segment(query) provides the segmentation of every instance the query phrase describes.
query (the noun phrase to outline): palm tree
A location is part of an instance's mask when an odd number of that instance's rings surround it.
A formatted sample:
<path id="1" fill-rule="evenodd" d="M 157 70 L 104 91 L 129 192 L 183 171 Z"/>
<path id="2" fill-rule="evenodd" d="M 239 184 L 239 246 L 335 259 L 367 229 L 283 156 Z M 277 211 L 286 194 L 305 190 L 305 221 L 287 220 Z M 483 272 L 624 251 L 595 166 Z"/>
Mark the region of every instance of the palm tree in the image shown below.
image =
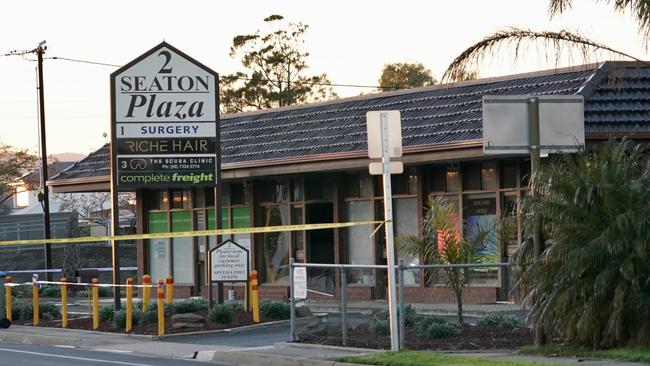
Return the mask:
<path id="1" fill-rule="evenodd" d="M 460 223 L 454 219 L 458 212 L 458 207 L 454 202 L 445 201 L 443 197 L 430 195 L 428 198 L 422 231 L 422 236 L 410 235 L 397 238 L 400 252 L 420 259 L 423 264 L 470 264 L 478 262 L 481 258 L 481 250 L 484 246 L 488 235 L 490 231 L 482 227 L 470 227 L 465 225 L 463 236 L 460 235 Z M 448 287 L 452 289 L 456 297 L 457 307 L 458 325 L 463 326 L 463 310 L 462 295 L 464 288 L 470 284 L 472 270 L 461 268 L 454 268 L 444 267 L 442 271 L 443 277 L 439 270 L 426 271 L 428 283 L 437 282 L 442 278 Z"/>
<path id="2" fill-rule="evenodd" d="M 485 59 L 507 47 L 514 49 L 514 58 L 518 58 L 519 54 L 529 44 L 541 45 L 548 52 L 552 50 L 557 64 L 565 50 L 578 51 L 584 60 L 588 60 L 606 55 L 639 61 L 639 58 L 589 39 L 578 33 L 565 30 L 555 31 L 537 31 L 511 27 L 488 36 L 468 48 L 453 60 L 444 73 L 442 78 L 442 82 L 460 81 L 463 74 L 469 70 L 478 69 L 478 65 Z M 631 12 L 637 21 L 644 45 L 647 47 L 650 35 L 650 0 L 606 0 L 607 4 L 612 4 L 616 12 Z M 549 13 L 551 17 L 564 12 L 571 8 L 572 0 L 549 0 Z"/>
<path id="3" fill-rule="evenodd" d="M 647 150 L 626 139 L 621 142 L 610 141 L 592 152 L 573 155 L 564 155 L 542 168 L 534 187 L 540 194 L 538 198 L 527 197 L 522 204 L 524 212 L 535 212 L 537 220 L 543 222 L 544 250 L 540 258 L 536 255 L 531 238 L 524 241 L 514 260 L 521 270 L 518 285 L 524 294 L 524 301 L 529 307 L 529 321 L 547 334 L 570 342 L 600 347 L 650 345 L 650 205 L 650 160 Z M 530 231 L 534 221 L 528 216 L 524 222 L 525 230 Z"/>

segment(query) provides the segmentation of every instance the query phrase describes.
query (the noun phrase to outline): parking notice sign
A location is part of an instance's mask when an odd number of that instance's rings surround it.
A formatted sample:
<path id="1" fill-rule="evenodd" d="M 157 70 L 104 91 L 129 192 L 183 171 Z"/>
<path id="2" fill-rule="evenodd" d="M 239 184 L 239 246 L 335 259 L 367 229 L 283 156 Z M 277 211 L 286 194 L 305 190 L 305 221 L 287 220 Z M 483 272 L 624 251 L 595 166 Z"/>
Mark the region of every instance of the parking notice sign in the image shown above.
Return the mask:
<path id="1" fill-rule="evenodd" d="M 217 282 L 247 282 L 249 271 L 249 259 L 248 250 L 231 240 L 227 240 L 218 246 L 210 250 L 211 266 L 211 280 Z"/>
<path id="2" fill-rule="evenodd" d="M 115 72 L 111 74 L 112 142 L 111 154 L 117 187 L 180 187 L 213 186 L 217 183 L 219 164 L 218 158 L 219 140 L 218 74 L 167 43 L 163 42 Z"/>
<path id="3" fill-rule="evenodd" d="M 306 267 L 295 267 L 293 271 L 294 281 L 294 299 L 307 299 L 307 274 Z"/>

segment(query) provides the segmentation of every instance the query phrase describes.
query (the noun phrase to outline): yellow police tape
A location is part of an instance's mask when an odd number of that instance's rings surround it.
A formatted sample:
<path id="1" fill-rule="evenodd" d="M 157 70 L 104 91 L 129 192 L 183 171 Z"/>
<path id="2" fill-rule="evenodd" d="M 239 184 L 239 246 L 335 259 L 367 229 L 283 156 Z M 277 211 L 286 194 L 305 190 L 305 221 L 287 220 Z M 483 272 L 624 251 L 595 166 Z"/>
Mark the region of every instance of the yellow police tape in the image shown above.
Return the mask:
<path id="1" fill-rule="evenodd" d="M 240 234 L 255 233 L 263 233 L 293 231 L 328 229 L 333 229 L 364 225 L 384 224 L 386 221 L 364 221 L 360 222 L 329 223 L 273 226 L 226 229 L 160 233 L 107 236 L 81 237 L 73 238 L 39 239 L 4 241 L 0 242 L 0 246 L 17 245 L 25 245 L 44 244 L 48 243 L 55 244 L 78 243 L 83 243 L 114 240 L 118 241 L 129 240 L 150 239 L 184 237 L 206 236 Z"/>

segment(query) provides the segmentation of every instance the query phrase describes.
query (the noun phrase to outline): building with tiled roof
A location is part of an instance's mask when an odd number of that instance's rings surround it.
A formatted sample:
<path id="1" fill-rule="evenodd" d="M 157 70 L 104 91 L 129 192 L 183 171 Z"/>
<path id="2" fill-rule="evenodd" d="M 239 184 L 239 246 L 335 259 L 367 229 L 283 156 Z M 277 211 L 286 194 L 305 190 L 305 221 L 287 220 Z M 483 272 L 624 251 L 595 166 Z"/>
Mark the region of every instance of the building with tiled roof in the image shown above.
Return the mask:
<path id="1" fill-rule="evenodd" d="M 368 165 L 365 118 L 366 112 L 376 110 L 400 110 L 402 125 L 404 174 L 393 176 L 396 235 L 417 234 L 422 218 L 422 204 L 429 194 L 441 195 L 459 204 L 459 218 L 465 222 L 490 223 L 516 206 L 518 197 L 526 190 L 529 165 L 527 156 L 485 156 L 482 147 L 482 96 L 487 95 L 543 95 L 570 94 L 584 96 L 585 137 L 588 146 L 612 135 L 647 140 L 650 136 L 650 65 L 637 62 L 606 62 L 598 64 L 374 94 L 310 104 L 221 116 L 223 227 L 240 227 L 303 223 L 356 221 L 382 219 L 380 180 L 368 174 Z M 370 240 L 371 227 L 354 227 L 346 229 L 248 235 L 237 235 L 234 239 L 251 249 L 252 266 L 259 271 L 263 296 L 286 297 L 288 259 L 320 263 L 385 264 L 383 237 L 379 234 Z M 189 228 L 198 230 L 214 228 L 214 200 L 211 189 L 138 190 L 138 204 L 142 213 L 138 230 L 144 232 Z M 138 262 L 141 274 L 148 273 L 157 279 L 173 273 L 180 286 L 179 295 L 205 294 L 203 245 L 211 238 L 140 241 Z M 106 145 L 49 181 L 55 192 L 109 190 L 109 146 Z M 351 297 L 367 299 L 383 296 L 385 285 L 383 276 L 359 270 L 350 272 Z M 480 283 L 469 289 L 468 295 L 481 299 L 507 299 L 507 275 L 493 271 L 477 279 Z M 333 271 L 311 271 L 309 287 L 321 292 L 334 294 L 339 282 Z M 426 285 L 422 273 L 410 275 L 408 296 L 425 298 L 440 290 Z M 518 244 L 516 238 L 510 243 L 493 242 L 486 254 L 496 261 L 506 261 Z"/>

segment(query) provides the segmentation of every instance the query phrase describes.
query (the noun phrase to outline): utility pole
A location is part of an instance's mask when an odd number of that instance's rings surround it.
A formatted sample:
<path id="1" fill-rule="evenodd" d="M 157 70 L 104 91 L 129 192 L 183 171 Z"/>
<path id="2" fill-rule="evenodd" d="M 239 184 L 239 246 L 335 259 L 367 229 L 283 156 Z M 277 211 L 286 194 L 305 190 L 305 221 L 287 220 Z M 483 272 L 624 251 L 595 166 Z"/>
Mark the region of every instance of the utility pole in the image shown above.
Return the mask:
<path id="1" fill-rule="evenodd" d="M 39 200 L 42 204 L 43 210 L 44 232 L 44 239 L 51 239 L 49 199 L 49 189 L 47 185 L 48 175 L 45 117 L 44 98 L 43 65 L 43 54 L 47 48 L 44 41 L 41 41 L 35 51 L 37 55 L 38 71 L 38 92 L 40 128 L 41 165 L 42 179 L 42 191 L 39 195 Z M 51 243 L 45 243 L 44 253 L 45 257 L 45 269 L 50 270 L 52 266 Z M 48 271 L 46 275 L 47 282 L 52 280 L 52 273 Z"/>

